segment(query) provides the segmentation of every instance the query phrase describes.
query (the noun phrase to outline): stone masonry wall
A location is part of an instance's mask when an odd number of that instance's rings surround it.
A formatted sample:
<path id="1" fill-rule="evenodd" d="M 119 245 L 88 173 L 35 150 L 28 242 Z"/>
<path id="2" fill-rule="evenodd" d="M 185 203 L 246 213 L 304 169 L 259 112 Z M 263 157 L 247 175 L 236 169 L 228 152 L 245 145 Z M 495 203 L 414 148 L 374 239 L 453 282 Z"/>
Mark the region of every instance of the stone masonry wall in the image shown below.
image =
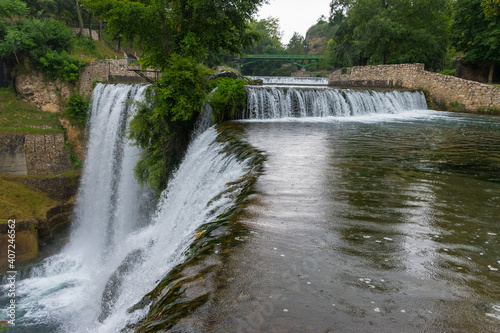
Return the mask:
<path id="1" fill-rule="evenodd" d="M 360 87 L 421 89 L 428 91 L 432 99 L 439 103 L 446 103 L 457 102 L 464 105 L 467 111 L 475 112 L 480 109 L 488 110 L 495 109 L 500 109 L 500 88 L 494 86 L 466 80 L 451 76 L 426 71 L 423 64 L 402 64 L 398 65 L 359 66 L 350 68 L 350 74 L 342 74 L 337 71 L 330 75 L 329 80 L 329 86 L 350 87 Z"/>
<path id="2" fill-rule="evenodd" d="M 133 71 L 131 69 L 137 70 L 141 69 L 139 65 L 129 64 L 127 59 L 110 59 L 102 61 L 97 61 L 87 65 L 81 75 L 80 82 L 80 93 L 88 97 L 92 94 L 92 84 L 96 79 L 100 82 L 114 83 L 146 83 L 146 81 L 139 76 Z M 156 75 L 154 70 L 149 69 L 142 74 L 154 80 Z"/>
<path id="3" fill-rule="evenodd" d="M 0 150 L 0 173 L 15 175 L 37 175 L 58 174 L 67 171 L 71 169 L 71 163 L 64 145 L 64 134 L 8 134 L 0 136 L 1 149 Z"/>

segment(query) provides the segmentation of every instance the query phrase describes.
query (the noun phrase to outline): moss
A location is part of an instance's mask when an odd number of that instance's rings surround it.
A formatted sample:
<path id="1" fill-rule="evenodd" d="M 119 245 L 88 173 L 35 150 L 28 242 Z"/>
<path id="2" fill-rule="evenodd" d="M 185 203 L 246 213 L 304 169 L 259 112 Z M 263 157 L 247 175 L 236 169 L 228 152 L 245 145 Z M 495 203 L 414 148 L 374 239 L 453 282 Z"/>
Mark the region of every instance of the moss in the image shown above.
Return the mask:
<path id="1" fill-rule="evenodd" d="M 41 219 L 45 218 L 46 213 L 55 203 L 55 201 L 44 194 L 33 190 L 26 186 L 0 177 L 0 185 L 2 189 L 0 193 L 0 216 L 2 216 L 0 223 L 6 223 L 7 219 L 19 219 L 19 220 L 32 218 Z"/>
<path id="2" fill-rule="evenodd" d="M 466 110 L 465 105 L 457 101 L 453 101 L 448 104 L 449 107 L 449 111 L 458 112 L 465 112 Z"/>
<path id="3" fill-rule="evenodd" d="M 499 115 L 500 113 L 500 109 L 495 107 L 493 109 L 492 107 L 489 111 L 490 114 L 495 115 Z"/>

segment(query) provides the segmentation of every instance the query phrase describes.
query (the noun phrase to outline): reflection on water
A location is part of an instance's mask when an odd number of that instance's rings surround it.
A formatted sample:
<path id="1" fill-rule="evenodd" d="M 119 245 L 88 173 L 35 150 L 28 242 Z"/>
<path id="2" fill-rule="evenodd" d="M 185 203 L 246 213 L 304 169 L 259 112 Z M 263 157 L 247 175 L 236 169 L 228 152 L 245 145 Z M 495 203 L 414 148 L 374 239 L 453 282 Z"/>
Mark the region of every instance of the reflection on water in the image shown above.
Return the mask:
<path id="1" fill-rule="evenodd" d="M 292 332 L 498 332 L 500 328 L 500 119 L 427 112 L 425 117 L 394 118 L 371 121 L 360 119 L 333 119 L 307 122 L 252 122 L 244 124 L 249 142 L 268 155 L 265 174 L 257 181 L 257 192 L 244 220 L 254 229 L 253 234 L 232 257 L 227 269 L 228 280 L 221 283 L 216 310 L 206 310 L 213 331 Z"/>

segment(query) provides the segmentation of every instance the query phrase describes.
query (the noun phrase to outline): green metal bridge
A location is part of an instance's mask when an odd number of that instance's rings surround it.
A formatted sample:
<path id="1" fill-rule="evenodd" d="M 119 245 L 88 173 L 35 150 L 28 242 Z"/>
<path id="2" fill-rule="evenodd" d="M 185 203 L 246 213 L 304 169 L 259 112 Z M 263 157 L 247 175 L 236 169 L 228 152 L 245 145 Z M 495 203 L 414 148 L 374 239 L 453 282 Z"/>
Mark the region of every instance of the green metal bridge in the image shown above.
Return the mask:
<path id="1" fill-rule="evenodd" d="M 302 68 L 306 68 L 321 61 L 324 57 L 321 55 L 290 55 L 268 54 L 244 54 L 239 57 L 240 65 L 242 67 L 260 61 L 276 61 L 293 63 Z"/>

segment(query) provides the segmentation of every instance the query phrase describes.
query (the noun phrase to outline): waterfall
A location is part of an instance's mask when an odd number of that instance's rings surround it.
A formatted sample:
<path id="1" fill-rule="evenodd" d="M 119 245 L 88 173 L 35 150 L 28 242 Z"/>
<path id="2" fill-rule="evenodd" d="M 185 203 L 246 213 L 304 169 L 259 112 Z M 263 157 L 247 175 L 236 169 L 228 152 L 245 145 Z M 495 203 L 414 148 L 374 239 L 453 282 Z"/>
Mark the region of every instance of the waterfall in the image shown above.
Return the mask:
<path id="1" fill-rule="evenodd" d="M 94 90 L 90 119 L 88 124 L 89 136 L 86 159 L 77 199 L 71 236 L 69 241 L 61 253 L 46 259 L 32 270 L 29 277 L 18 281 L 17 322 L 13 332 L 118 332 L 143 317 L 147 309 L 142 309 L 129 314 L 128 309 L 156 286 L 168 271 L 183 260 L 185 250 L 194 238 L 196 228 L 205 223 L 216 221 L 216 217 L 230 210 L 235 204 L 235 191 L 227 191 L 232 181 L 240 178 L 252 168 L 247 163 L 224 151 L 225 144 L 217 142 L 218 132 L 212 127 L 202 131 L 209 124 L 210 110 L 206 108 L 204 123 L 198 126 L 198 134 L 189 146 L 186 156 L 159 199 L 156 206 L 151 209 L 154 198 L 137 184 L 133 176 L 133 168 L 140 154 L 139 149 L 128 142 L 125 135 L 127 124 L 134 109 L 129 100 L 141 101 L 146 87 L 138 85 L 108 85 L 98 84 Z M 1 296 L 0 306 L 9 301 Z"/>
<path id="2" fill-rule="evenodd" d="M 247 108 L 242 115 L 242 119 L 272 119 L 294 117 L 358 116 L 362 115 L 386 113 L 395 113 L 410 110 L 428 109 L 423 92 L 401 91 L 383 91 L 342 89 L 322 87 L 247 86 L 248 99 Z"/>
<path id="3" fill-rule="evenodd" d="M 262 76 L 249 76 L 250 79 L 257 80 L 257 79 L 262 80 L 264 85 L 295 85 L 316 86 L 326 86 L 328 83 L 328 78 L 316 77 L 284 77 Z"/>

